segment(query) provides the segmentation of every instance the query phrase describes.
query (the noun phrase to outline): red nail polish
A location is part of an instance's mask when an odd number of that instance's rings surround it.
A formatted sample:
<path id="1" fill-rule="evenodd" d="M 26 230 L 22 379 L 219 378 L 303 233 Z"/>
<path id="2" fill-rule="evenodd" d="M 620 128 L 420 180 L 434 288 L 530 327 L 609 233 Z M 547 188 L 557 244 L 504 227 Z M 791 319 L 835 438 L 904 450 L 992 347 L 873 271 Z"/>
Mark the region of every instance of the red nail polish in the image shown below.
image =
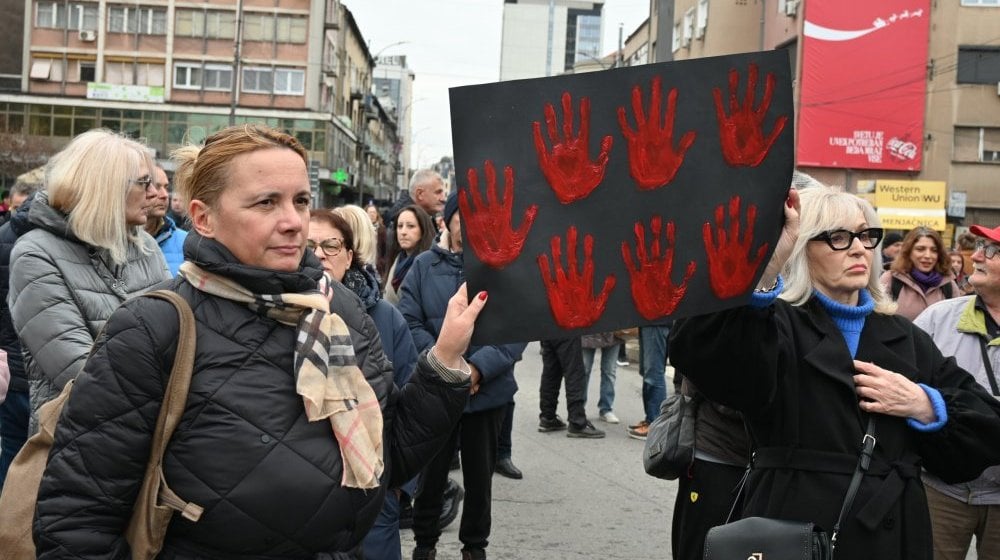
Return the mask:
<path id="1" fill-rule="evenodd" d="M 786 199 L 786 204 L 788 208 L 792 208 L 793 206 L 793 204 L 790 198 Z"/>
<path id="2" fill-rule="evenodd" d="M 487 298 L 487 292 L 485 291 L 481 291 L 478 296 L 480 300 L 485 301 Z"/>

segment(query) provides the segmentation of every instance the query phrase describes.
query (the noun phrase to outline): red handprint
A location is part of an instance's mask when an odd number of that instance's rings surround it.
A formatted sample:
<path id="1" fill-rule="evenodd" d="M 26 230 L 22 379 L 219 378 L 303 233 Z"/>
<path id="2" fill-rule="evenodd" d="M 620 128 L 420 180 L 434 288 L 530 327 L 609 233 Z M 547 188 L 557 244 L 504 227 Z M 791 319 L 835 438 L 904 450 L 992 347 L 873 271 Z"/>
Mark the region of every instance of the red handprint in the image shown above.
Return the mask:
<path id="1" fill-rule="evenodd" d="M 546 103 L 544 110 L 545 119 L 552 148 L 551 155 L 547 150 L 538 120 L 533 123 L 534 141 L 535 147 L 542 172 L 560 202 L 566 204 L 587 197 L 603 180 L 609 159 L 609 154 L 613 141 L 610 135 L 604 137 L 601 144 L 601 150 L 596 162 L 590 162 L 589 154 L 590 101 L 586 96 L 580 99 L 580 125 L 578 137 L 573 138 L 573 117 L 571 96 L 568 92 L 564 92 L 561 99 L 563 112 L 563 135 L 560 139 L 557 129 L 555 110 L 551 103 Z"/>
<path id="2" fill-rule="evenodd" d="M 740 236 L 740 196 L 733 196 L 729 203 L 729 232 L 725 230 L 724 209 L 722 204 L 715 209 L 716 239 L 713 243 L 712 226 L 707 222 L 703 224 L 703 238 L 708 260 L 710 285 L 716 296 L 721 299 L 736 297 L 746 292 L 750 285 L 762 260 L 767 252 L 768 244 L 764 243 L 756 252 L 756 257 L 751 260 L 750 255 L 753 242 L 753 233 L 757 210 L 755 205 L 749 205 L 747 211 L 747 229 L 741 241 Z"/>
<path id="3" fill-rule="evenodd" d="M 577 228 L 570 226 L 567 233 L 568 271 L 562 268 L 561 239 L 558 235 L 551 238 L 551 247 L 555 277 L 551 273 L 547 254 L 538 255 L 537 261 L 546 290 L 551 311 L 557 325 L 565 329 L 586 327 L 595 323 L 603 313 L 610 293 L 616 282 L 615 275 L 609 275 L 605 280 L 600 294 L 595 298 L 592 293 L 594 271 L 593 254 L 593 238 L 590 234 L 584 236 L 584 260 L 582 273 L 578 273 L 577 252 Z"/>
<path id="4" fill-rule="evenodd" d="M 725 161 L 732 166 L 758 166 L 765 158 L 768 152 L 787 122 L 787 116 L 781 116 L 776 119 L 774 128 L 766 139 L 763 135 L 763 121 L 770 105 L 775 84 L 774 73 L 768 73 L 766 80 L 763 99 L 758 109 L 753 107 L 755 98 L 758 75 L 758 66 L 750 62 L 744 105 L 740 107 L 737 97 L 739 78 L 739 72 L 733 68 L 729 72 L 729 104 L 730 116 L 726 116 L 722 101 L 722 95 L 719 88 L 712 88 L 719 125 L 721 146 Z"/>
<path id="5" fill-rule="evenodd" d="M 515 232 L 512 228 L 513 182 L 513 170 L 511 166 L 504 166 L 504 190 L 502 202 L 497 200 L 496 189 L 496 173 L 492 161 L 486 160 L 484 164 L 485 172 L 487 202 L 483 201 L 479 191 L 478 176 L 476 170 L 470 168 L 467 173 L 468 188 L 459 190 L 458 200 L 469 244 L 483 263 L 496 269 L 501 269 L 518 257 L 522 250 L 525 240 L 538 211 L 537 205 L 533 204 L 525 210 L 521 226 Z M 467 198 L 471 191 L 471 204 Z"/>
<path id="6" fill-rule="evenodd" d="M 650 111 L 647 120 L 642 106 L 641 91 L 638 85 L 632 87 L 632 106 L 638 130 L 633 130 L 628 124 L 624 107 L 618 107 L 618 118 L 621 130 L 627 141 L 629 154 L 630 174 L 642 190 L 652 190 L 668 184 L 675 176 L 684 159 L 684 155 L 694 142 L 696 135 L 696 131 L 688 131 L 682 137 L 675 152 L 673 144 L 673 131 L 676 112 L 677 92 L 676 87 L 670 90 L 667 101 L 667 110 L 662 128 L 660 122 L 662 79 L 658 76 L 653 78 L 651 88 Z"/>
<path id="7" fill-rule="evenodd" d="M 622 255 L 631 279 L 631 293 L 636 308 L 645 319 L 651 320 L 671 314 L 684 296 L 689 280 L 696 270 L 696 263 L 692 261 L 688 263 L 684 278 L 679 285 L 674 285 L 671 279 L 675 242 L 675 224 L 668 221 L 666 229 L 666 246 L 662 255 L 660 241 L 662 226 L 661 216 L 654 216 L 650 224 L 653 237 L 650 254 L 647 256 L 644 224 L 636 222 L 634 227 L 638 268 L 633 261 L 631 250 L 627 242 L 621 243 Z"/>

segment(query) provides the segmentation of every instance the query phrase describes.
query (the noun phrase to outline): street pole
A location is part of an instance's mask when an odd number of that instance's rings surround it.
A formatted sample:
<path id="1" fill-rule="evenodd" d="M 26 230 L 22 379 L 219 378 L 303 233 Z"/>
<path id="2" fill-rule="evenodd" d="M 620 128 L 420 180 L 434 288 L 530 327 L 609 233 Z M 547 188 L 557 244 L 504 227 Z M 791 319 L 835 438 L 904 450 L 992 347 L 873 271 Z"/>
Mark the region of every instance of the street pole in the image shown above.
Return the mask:
<path id="1" fill-rule="evenodd" d="M 234 50 L 233 73 L 231 80 L 231 94 L 229 120 L 229 126 L 235 125 L 235 114 L 238 101 L 240 74 L 241 44 L 243 8 L 243 0 L 237 0 L 237 5 L 236 24 L 234 42 Z"/>
<path id="2" fill-rule="evenodd" d="M 623 32 L 624 24 L 620 22 L 619 26 L 618 43 L 618 50 L 614 67 L 620 67 L 624 66 L 623 61 Z"/>

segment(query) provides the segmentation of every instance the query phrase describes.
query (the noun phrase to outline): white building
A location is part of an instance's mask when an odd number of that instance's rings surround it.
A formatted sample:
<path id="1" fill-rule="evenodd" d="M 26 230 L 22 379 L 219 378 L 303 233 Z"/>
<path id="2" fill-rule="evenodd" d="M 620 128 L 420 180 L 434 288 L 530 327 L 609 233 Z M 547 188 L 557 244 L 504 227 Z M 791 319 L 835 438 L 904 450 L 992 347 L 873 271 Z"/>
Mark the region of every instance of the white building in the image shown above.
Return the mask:
<path id="1" fill-rule="evenodd" d="M 379 56 L 373 74 L 373 82 L 376 95 L 386 110 L 394 116 L 397 126 L 399 141 L 397 159 L 401 166 L 397 174 L 397 188 L 401 191 L 408 187 L 411 150 L 412 115 L 414 102 L 412 94 L 415 75 L 413 71 L 407 67 L 406 56 Z"/>
<path id="2" fill-rule="evenodd" d="M 500 80 L 533 78 L 556 75 L 572 70 L 576 62 L 599 58 L 603 28 L 603 0 L 586 1 L 580 0 L 504 0 Z"/>

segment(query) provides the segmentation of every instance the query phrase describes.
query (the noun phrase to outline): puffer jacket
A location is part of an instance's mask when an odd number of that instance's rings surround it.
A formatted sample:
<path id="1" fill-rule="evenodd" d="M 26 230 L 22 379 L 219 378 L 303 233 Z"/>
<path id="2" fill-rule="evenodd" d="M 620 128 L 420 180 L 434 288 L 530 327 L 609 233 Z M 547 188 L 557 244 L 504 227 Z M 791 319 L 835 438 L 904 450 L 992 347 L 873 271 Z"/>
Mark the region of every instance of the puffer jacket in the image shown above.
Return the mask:
<path id="1" fill-rule="evenodd" d="M 10 292 L 8 298 L 14 326 L 21 341 L 26 370 L 29 378 L 32 408 L 29 433 L 37 432 L 37 409 L 61 391 L 66 382 L 79 372 L 99 332 L 114 310 L 128 298 L 148 291 L 150 287 L 169 278 L 165 261 L 154 240 L 144 231 L 138 231 L 141 246 L 129 245 L 126 264 L 115 265 L 106 249 L 93 247 L 78 239 L 71 230 L 64 214 L 49 206 L 46 192 L 37 193 L 27 218 L 35 228 L 22 236 L 15 245 L 10 257 Z"/>
<path id="2" fill-rule="evenodd" d="M 163 216 L 164 223 L 154 237 L 164 256 L 171 275 L 176 276 L 180 266 L 184 262 L 183 247 L 188 232 L 179 228 L 170 216 Z"/>
<path id="3" fill-rule="evenodd" d="M 949 298 L 942 287 L 950 284 L 952 297 L 956 296 L 962 293 L 955 282 L 953 276 L 949 275 L 943 277 L 938 285 L 925 292 L 909 274 L 892 271 L 887 271 L 880 276 L 880 281 L 886 294 L 891 294 L 891 285 L 893 278 L 898 279 L 903 284 L 896 302 L 898 307 L 895 313 L 913 321 L 924 309 L 933 304 Z"/>
<path id="4" fill-rule="evenodd" d="M 433 346 L 442 325 L 448 302 L 464 281 L 462 253 L 453 253 L 443 247 L 440 241 L 429 250 L 419 254 L 401 286 L 399 307 L 410 328 L 417 350 L 421 352 Z M 500 345 L 470 346 L 465 356 L 466 360 L 477 368 L 482 377 L 480 389 L 469 399 L 466 412 L 478 412 L 508 405 L 518 388 L 514 376 L 514 364 L 521 359 L 526 343 Z"/>
<path id="5" fill-rule="evenodd" d="M 28 218 L 28 214 L 34 195 L 31 195 L 9 220 L 0 227 L 0 348 L 6 352 L 8 365 L 10 373 L 10 391 L 29 392 L 29 380 L 23 364 L 21 345 L 12 321 L 8 299 L 10 272 L 10 256 L 17 239 L 26 232 L 33 228 Z"/>
<path id="6" fill-rule="evenodd" d="M 349 329 L 358 363 L 378 398 L 383 411 L 385 471 L 378 490 L 342 488 L 341 452 L 327 420 L 308 422 L 293 376 L 295 329 L 260 315 L 244 304 L 203 293 L 179 277 L 167 285 L 189 301 L 196 320 L 197 338 L 195 365 L 186 409 L 164 457 L 165 479 L 179 496 L 205 507 L 197 524 L 175 516 L 170 526 L 161 560 L 226 559 L 256 560 L 350 558 L 380 510 L 386 487 L 410 479 L 441 447 L 460 416 L 468 393 L 468 381 L 447 384 L 422 355 L 414 376 L 401 391 L 395 387 L 376 329 L 357 297 L 339 283 L 334 283 L 331 309 L 342 317 Z M 153 430 L 175 350 L 178 327 L 177 313 L 169 303 L 149 298 L 135 298 L 125 303 L 109 320 L 107 330 L 78 379 L 63 414 L 38 499 L 34 536 L 41 559 L 84 558 L 127 559 L 130 551 L 122 535 L 142 479 Z M 221 244 L 191 232 L 185 244 L 185 257 L 210 272 L 227 277 L 257 294 L 279 294 L 314 289 L 323 270 L 312 252 L 306 252 L 299 272 L 285 273 L 241 265 Z"/>
<path id="7" fill-rule="evenodd" d="M 953 356 L 959 366 L 970 373 L 987 391 L 991 389 L 982 357 L 980 342 L 988 336 L 983 312 L 976 308 L 976 296 L 966 296 L 948 300 L 932 305 L 917 317 L 914 324 L 929 333 L 944 356 Z M 949 485 L 933 474 L 926 472 L 922 476 L 926 484 L 959 501 L 973 505 L 1000 505 L 1000 465 L 987 468 L 977 479 L 969 482 Z M 987 341 L 987 352 L 996 376 L 1000 371 L 1000 337 Z"/>

